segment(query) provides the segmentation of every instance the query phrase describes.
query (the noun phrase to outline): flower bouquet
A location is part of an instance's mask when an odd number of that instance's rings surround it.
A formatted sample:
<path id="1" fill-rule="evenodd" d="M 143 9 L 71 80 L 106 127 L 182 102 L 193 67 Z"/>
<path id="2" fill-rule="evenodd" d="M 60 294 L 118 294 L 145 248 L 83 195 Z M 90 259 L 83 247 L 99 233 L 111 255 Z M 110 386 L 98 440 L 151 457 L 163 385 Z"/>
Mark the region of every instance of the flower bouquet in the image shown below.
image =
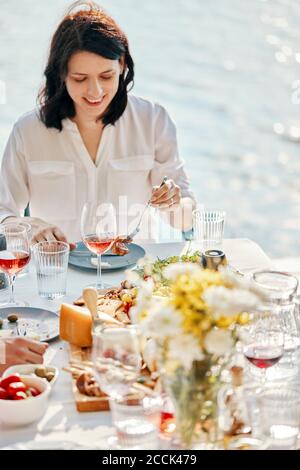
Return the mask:
<path id="1" fill-rule="evenodd" d="M 226 270 L 218 272 L 203 269 L 196 263 L 174 263 L 166 266 L 163 271 L 164 286 L 163 295 L 160 295 L 161 282 L 156 283 L 156 276 L 151 274 L 151 265 L 146 260 L 144 270 L 148 276 L 133 280 L 139 286 L 136 304 L 131 312 L 132 320 L 140 324 L 144 336 L 152 342 L 153 352 L 164 386 L 169 393 L 175 407 L 176 427 L 180 440 L 180 447 L 191 448 L 196 440 L 212 444 L 217 441 L 216 414 L 216 396 L 220 382 L 221 372 L 233 349 L 237 338 L 237 326 L 248 322 L 249 316 L 248 312 L 255 310 L 261 300 L 261 294 L 251 282 Z"/>

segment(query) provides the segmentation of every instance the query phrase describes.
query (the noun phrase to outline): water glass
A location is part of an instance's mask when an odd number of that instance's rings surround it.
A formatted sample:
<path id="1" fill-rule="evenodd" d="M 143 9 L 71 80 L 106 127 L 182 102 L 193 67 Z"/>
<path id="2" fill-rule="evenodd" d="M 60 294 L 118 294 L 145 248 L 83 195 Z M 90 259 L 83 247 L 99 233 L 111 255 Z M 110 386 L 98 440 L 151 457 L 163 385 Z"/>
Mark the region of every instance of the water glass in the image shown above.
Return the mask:
<path id="1" fill-rule="evenodd" d="M 127 327 L 123 327 L 107 326 L 99 324 L 94 327 L 93 332 L 93 345 L 92 358 L 94 366 L 95 376 L 102 390 L 110 396 L 117 399 L 128 394 L 140 371 L 141 365 L 140 342 L 139 334 L 135 328 Z"/>
<path id="2" fill-rule="evenodd" d="M 253 280 L 259 288 L 263 290 L 266 296 L 265 308 L 271 308 L 273 312 L 278 315 L 284 334 L 284 355 L 279 365 L 274 370 L 275 376 L 272 372 L 270 378 L 280 378 L 297 375 L 297 369 L 300 358 L 300 321 L 297 309 L 296 300 L 296 295 L 298 287 L 298 282 L 297 278 L 289 274 L 275 271 L 258 271 L 253 274 Z"/>
<path id="3" fill-rule="evenodd" d="M 270 440 L 270 448 L 276 450 L 282 450 L 295 449 L 300 428 L 300 392 L 295 389 L 286 387 L 282 386 L 275 388 L 274 386 L 263 390 L 258 399 L 258 405 L 260 420 L 260 435 Z"/>
<path id="4" fill-rule="evenodd" d="M 224 231 L 225 217 L 225 211 L 205 211 L 196 209 L 198 210 L 193 211 L 193 220 L 194 240 L 200 244 L 202 250 L 205 251 L 211 249 L 219 249 L 222 245 Z"/>
<path id="5" fill-rule="evenodd" d="M 113 424 L 115 429 L 116 435 L 109 440 L 109 444 L 115 448 L 124 449 L 135 449 L 150 450 L 159 448 L 159 437 L 160 415 L 162 404 L 162 400 L 160 396 L 154 393 L 146 394 L 142 392 L 138 392 L 137 394 L 125 396 L 110 400 L 110 404 L 112 415 Z"/>
<path id="6" fill-rule="evenodd" d="M 56 241 L 46 241 L 44 242 L 40 242 L 34 245 L 32 249 L 36 267 L 38 287 L 38 293 L 40 297 L 52 300 L 62 297 L 66 295 L 66 287 L 67 273 L 69 254 L 69 246 L 67 243 Z"/>

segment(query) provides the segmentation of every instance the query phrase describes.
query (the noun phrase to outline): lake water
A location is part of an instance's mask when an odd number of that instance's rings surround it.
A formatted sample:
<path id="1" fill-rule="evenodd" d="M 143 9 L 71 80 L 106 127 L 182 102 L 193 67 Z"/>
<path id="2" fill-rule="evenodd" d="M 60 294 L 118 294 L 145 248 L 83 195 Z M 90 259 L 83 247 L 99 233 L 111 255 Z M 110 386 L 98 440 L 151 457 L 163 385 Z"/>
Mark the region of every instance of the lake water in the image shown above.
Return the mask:
<path id="1" fill-rule="evenodd" d="M 117 19 L 128 35 L 136 65 L 135 93 L 163 103 L 177 123 L 180 153 L 185 160 L 192 185 L 198 200 L 210 208 L 227 210 L 227 223 L 225 233 L 226 237 L 248 237 L 258 242 L 269 255 L 276 256 L 300 255 L 300 121 L 300 0 L 210 0 L 153 0 L 147 2 L 136 0 L 104 0 L 100 3 Z M 64 0 L 0 0 L 1 9 L 0 26 L 0 79 L 6 86 L 6 104 L 0 104 L 0 152 L 2 152 L 13 123 L 20 115 L 33 107 L 41 80 L 51 34 L 69 2 Z"/>

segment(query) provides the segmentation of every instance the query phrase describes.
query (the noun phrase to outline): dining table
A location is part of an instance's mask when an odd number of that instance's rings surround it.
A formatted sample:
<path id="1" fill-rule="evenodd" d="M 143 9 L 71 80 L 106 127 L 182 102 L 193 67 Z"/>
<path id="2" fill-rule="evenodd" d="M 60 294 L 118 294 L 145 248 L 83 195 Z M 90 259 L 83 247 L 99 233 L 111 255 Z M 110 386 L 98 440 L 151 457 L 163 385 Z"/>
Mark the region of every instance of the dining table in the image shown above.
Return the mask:
<path id="1" fill-rule="evenodd" d="M 111 413 L 107 411 L 89 412 L 77 412 L 72 389 L 71 376 L 62 369 L 68 365 L 69 357 L 68 352 L 69 344 L 57 338 L 49 343 L 44 360 L 46 365 L 53 365 L 59 369 L 59 376 L 52 389 L 47 410 L 44 416 L 37 422 L 25 427 L 7 428 L 0 424 L 0 448 L 7 449 L 54 449 L 82 448 L 107 449 L 107 438 L 113 434 Z M 33 261 L 29 265 L 29 272 L 17 278 L 15 288 L 16 298 L 24 300 L 32 307 L 43 308 L 59 314 L 61 303 L 71 303 L 76 299 L 81 296 L 83 288 L 96 280 L 96 270 L 82 270 L 69 266 L 67 281 L 67 295 L 62 298 L 50 301 L 38 297 L 36 273 Z M 275 266 L 259 245 L 248 239 L 224 239 L 221 249 L 225 252 L 228 262 L 247 276 L 257 270 L 269 269 Z M 198 248 L 197 242 L 181 242 L 141 244 L 147 254 L 154 258 L 153 259 L 179 255 L 187 251 L 192 252 Z M 118 286 L 125 277 L 125 271 L 120 270 L 103 270 L 103 281 L 112 286 Z"/>

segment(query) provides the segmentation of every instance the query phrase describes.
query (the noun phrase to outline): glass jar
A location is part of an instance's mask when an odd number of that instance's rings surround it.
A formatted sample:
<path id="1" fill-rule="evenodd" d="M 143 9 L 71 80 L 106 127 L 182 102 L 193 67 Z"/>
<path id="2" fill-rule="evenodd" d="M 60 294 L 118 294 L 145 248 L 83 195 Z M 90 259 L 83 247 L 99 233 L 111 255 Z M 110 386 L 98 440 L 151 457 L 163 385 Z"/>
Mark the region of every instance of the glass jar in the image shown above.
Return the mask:
<path id="1" fill-rule="evenodd" d="M 282 329 L 284 333 L 284 355 L 278 364 L 267 371 L 267 377 L 271 380 L 297 376 L 300 353 L 300 326 L 299 315 L 297 311 L 296 295 L 298 288 L 298 281 L 296 277 L 287 273 L 272 271 L 260 271 L 253 274 L 253 280 L 258 287 L 264 291 L 266 298 L 265 303 L 261 309 L 270 310 L 274 313 L 279 315 Z"/>

